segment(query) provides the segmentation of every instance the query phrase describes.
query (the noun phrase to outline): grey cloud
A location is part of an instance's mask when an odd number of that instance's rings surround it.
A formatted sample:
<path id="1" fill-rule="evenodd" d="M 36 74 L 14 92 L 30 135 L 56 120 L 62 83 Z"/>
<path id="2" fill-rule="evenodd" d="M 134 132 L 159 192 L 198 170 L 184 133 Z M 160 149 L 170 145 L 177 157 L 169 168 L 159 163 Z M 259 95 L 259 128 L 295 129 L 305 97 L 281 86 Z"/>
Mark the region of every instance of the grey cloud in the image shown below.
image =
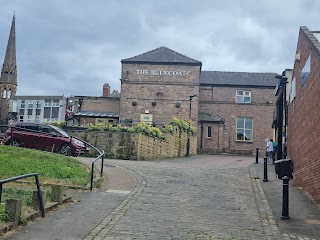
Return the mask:
<path id="1" fill-rule="evenodd" d="M 4 57 L 13 11 L 16 10 L 17 59 L 18 71 L 18 95 L 25 95 L 101 95 L 103 83 L 108 82 L 112 89 L 120 90 L 121 59 L 134 56 L 161 46 L 166 46 L 192 58 L 202 61 L 204 70 L 267 72 L 281 72 L 286 68 L 293 68 L 293 60 L 296 49 L 299 26 L 306 25 L 311 30 L 318 30 L 318 11 L 320 2 L 311 0 L 288 0 L 282 1 L 270 0 L 258 1 L 250 0 L 236 1 L 232 0 L 216 1 L 193 1 L 189 0 L 155 1 L 139 0 L 129 1 L 117 1 L 53 0 L 49 1 L 31 0 L 26 1 L 12 0 L 2 4 L 0 11 L 0 64 Z"/>

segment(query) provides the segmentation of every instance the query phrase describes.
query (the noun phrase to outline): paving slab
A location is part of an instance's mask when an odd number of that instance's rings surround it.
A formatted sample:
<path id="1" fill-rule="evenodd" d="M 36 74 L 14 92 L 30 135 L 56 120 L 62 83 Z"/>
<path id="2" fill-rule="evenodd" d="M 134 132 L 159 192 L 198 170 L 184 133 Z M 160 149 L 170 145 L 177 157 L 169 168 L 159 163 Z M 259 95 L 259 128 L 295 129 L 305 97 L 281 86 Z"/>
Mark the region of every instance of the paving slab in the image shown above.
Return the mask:
<path id="1" fill-rule="evenodd" d="M 262 187 L 276 220 L 277 224 L 284 236 L 289 236 L 293 239 L 320 239 L 320 205 L 312 202 L 303 192 L 302 188 L 296 187 L 293 180 L 289 180 L 289 215 L 290 219 L 286 220 L 281 220 L 282 210 L 283 186 L 283 181 L 277 178 L 275 170 L 275 165 L 267 165 L 268 175 L 268 182 L 263 182 L 264 174 L 264 167 L 263 160 L 258 164 L 253 164 L 260 178 Z"/>

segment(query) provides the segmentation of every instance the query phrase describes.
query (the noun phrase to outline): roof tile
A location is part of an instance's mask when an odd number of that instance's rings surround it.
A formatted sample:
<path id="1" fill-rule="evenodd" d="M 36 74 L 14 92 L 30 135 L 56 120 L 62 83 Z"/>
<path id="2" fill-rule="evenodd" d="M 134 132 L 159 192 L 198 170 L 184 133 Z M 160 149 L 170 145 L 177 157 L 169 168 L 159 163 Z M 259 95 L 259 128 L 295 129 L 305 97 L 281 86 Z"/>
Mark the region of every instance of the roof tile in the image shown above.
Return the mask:
<path id="1" fill-rule="evenodd" d="M 156 49 L 150 51 L 130 58 L 124 59 L 121 61 L 122 63 L 137 62 L 164 63 L 177 63 L 188 64 L 203 65 L 200 61 L 190 58 L 172 50 L 166 47 L 163 46 Z"/>

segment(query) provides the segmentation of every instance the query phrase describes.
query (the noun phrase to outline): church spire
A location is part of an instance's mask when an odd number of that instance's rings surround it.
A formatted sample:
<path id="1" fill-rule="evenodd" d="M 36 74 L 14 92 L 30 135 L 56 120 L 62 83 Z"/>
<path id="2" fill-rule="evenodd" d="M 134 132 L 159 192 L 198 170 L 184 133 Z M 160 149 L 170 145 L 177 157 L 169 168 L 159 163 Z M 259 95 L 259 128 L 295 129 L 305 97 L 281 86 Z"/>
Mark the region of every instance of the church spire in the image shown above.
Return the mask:
<path id="1" fill-rule="evenodd" d="M 2 68 L 1 73 L 0 83 L 7 83 L 12 84 L 16 86 L 17 84 L 17 77 L 16 56 L 16 47 L 15 26 L 15 15 L 14 13 L 13 18 L 9 37 L 5 56 L 4 61 Z"/>

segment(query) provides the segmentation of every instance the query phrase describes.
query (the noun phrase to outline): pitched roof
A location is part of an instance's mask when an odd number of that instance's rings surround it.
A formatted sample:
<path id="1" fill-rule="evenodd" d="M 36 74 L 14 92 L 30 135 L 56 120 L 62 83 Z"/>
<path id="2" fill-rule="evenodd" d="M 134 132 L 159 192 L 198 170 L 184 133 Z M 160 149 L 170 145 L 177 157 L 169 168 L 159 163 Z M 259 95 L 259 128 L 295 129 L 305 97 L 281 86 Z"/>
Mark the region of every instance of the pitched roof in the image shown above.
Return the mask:
<path id="1" fill-rule="evenodd" d="M 121 60 L 122 63 L 166 63 L 183 64 L 200 65 L 201 67 L 202 63 L 201 62 L 188 57 L 181 54 L 170 49 L 166 47 L 163 46 L 156 49 L 150 51 L 130 58 L 124 59 Z"/>
<path id="2" fill-rule="evenodd" d="M 225 121 L 224 119 L 219 117 L 210 115 L 206 113 L 199 113 L 198 116 L 198 121 L 205 122 L 209 122 L 224 123 Z"/>
<path id="3" fill-rule="evenodd" d="M 300 31 L 303 31 L 307 37 L 308 37 L 311 42 L 316 48 L 319 54 L 320 52 L 320 32 L 318 31 L 311 31 L 305 26 L 301 26 L 300 29 Z"/>
<path id="4" fill-rule="evenodd" d="M 119 117 L 119 113 L 113 112 L 98 112 L 84 111 L 80 111 L 82 112 L 78 112 L 74 114 L 74 116 L 79 117 L 84 117 L 101 118 L 115 118 Z"/>
<path id="5" fill-rule="evenodd" d="M 233 72 L 211 71 L 201 71 L 200 78 L 200 85 L 211 85 L 234 86 L 244 86 L 267 87 L 276 87 L 278 80 L 274 77 L 279 75 L 276 73 L 263 73 L 241 72 Z"/>

